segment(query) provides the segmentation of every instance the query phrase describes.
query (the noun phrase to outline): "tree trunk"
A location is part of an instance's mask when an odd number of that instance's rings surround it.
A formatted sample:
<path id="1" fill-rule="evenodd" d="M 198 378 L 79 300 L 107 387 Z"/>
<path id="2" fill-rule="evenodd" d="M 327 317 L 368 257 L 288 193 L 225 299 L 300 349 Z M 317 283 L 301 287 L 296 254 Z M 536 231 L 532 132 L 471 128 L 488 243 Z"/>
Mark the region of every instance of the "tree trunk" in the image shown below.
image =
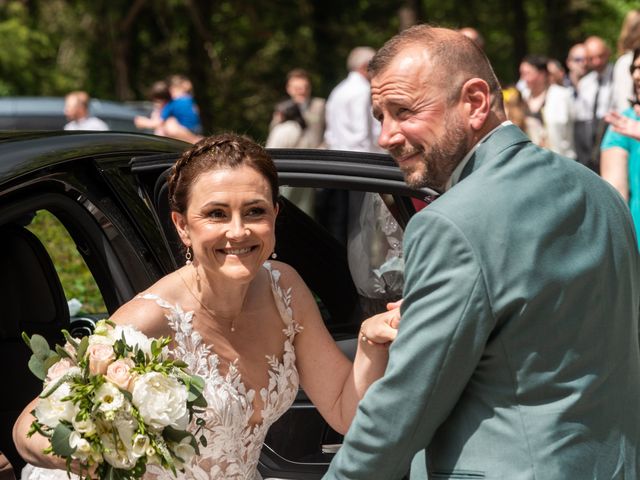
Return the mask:
<path id="1" fill-rule="evenodd" d="M 513 20 L 511 23 L 511 36 L 513 40 L 513 60 L 514 62 L 513 67 L 515 72 L 518 72 L 520 62 L 529 52 L 527 38 L 527 31 L 528 19 L 524 4 L 524 0 L 505 0 L 506 11 L 511 11 L 513 15 Z M 519 78 L 517 74 L 515 78 Z"/>
<path id="2" fill-rule="evenodd" d="M 568 28 L 567 22 L 568 18 L 567 0 L 546 0 L 546 19 L 545 24 L 547 28 L 547 39 L 548 39 L 547 54 L 551 57 L 563 61 L 565 56 L 569 49 Z"/>
<path id="3" fill-rule="evenodd" d="M 115 89 L 116 97 L 120 100 L 132 100 L 134 97 L 130 80 L 130 58 L 131 34 L 136 21 L 147 0 L 135 0 L 132 4 L 124 18 L 116 25 L 115 34 L 113 56 L 113 62 L 115 74 Z"/>

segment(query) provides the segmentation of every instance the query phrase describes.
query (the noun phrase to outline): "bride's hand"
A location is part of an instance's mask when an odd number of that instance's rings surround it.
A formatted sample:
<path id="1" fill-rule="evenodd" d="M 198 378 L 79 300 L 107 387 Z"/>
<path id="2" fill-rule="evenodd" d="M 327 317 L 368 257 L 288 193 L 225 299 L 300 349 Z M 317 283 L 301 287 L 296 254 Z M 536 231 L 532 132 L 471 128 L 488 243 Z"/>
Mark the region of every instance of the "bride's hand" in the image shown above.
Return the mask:
<path id="1" fill-rule="evenodd" d="M 396 338 L 397 330 L 400 320 L 400 310 L 399 306 L 401 301 L 387 305 L 388 311 L 376 315 L 369 318 L 362 322 L 359 335 L 360 341 L 370 345 L 375 344 L 383 346 L 387 346 Z"/>

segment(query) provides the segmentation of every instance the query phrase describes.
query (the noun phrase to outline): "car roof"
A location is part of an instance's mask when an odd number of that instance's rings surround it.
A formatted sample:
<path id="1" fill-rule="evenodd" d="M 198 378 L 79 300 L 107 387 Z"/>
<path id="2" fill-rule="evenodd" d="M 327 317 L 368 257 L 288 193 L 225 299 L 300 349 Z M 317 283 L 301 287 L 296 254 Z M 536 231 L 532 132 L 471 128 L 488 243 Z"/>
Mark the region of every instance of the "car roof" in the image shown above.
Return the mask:
<path id="1" fill-rule="evenodd" d="M 121 155 L 126 157 L 167 153 L 179 155 L 189 144 L 166 137 L 137 133 L 103 131 L 99 132 L 80 132 L 59 130 L 54 131 L 20 132 L 0 132 L 0 185 L 24 174 L 75 159 L 113 157 Z"/>
<path id="2" fill-rule="evenodd" d="M 64 97 L 46 97 L 26 96 L 22 97 L 0 97 L 0 129 L 5 130 L 60 130 L 67 122 L 64 113 Z M 107 123 L 112 130 L 137 131 L 133 121 L 135 116 L 148 113 L 128 105 L 114 101 L 91 98 L 89 110 L 90 115 L 98 117 Z"/>

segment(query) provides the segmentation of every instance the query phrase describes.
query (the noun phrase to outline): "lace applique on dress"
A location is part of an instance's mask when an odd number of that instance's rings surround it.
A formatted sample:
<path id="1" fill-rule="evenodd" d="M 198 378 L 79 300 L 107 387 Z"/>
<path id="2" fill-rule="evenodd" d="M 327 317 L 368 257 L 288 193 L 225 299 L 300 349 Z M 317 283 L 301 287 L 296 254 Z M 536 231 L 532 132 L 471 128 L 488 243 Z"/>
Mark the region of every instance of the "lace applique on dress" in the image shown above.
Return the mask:
<path id="1" fill-rule="evenodd" d="M 265 262 L 264 267 L 269 273 L 272 289 L 278 310 L 283 320 L 285 339 L 283 356 L 281 360 L 274 355 L 267 355 L 269 381 L 267 386 L 258 392 L 263 403 L 260 423 L 252 424 L 251 419 L 254 413 L 253 402 L 257 391 L 245 388 L 236 361 L 230 363 L 227 374 L 221 375 L 218 368 L 220 360 L 210 345 L 203 343 L 201 335 L 192 328 L 193 312 L 185 312 L 177 305 L 172 305 L 155 295 L 147 294 L 139 297 L 152 300 L 169 312 L 165 315 L 175 333 L 173 354 L 187 363 L 192 372 L 205 378 L 205 397 L 208 403 L 204 416 L 207 426 L 202 430 L 207 440 L 207 447 L 200 447 L 200 454 L 179 478 L 245 480 L 259 479 L 257 465 L 261 448 L 268 429 L 292 404 L 297 393 L 299 380 L 295 365 L 294 338 L 303 328 L 292 319 L 291 300 L 291 289 L 282 289 L 279 284 L 280 272 L 272 268 L 270 262 Z M 172 478 L 174 477 L 149 466 L 149 471 L 156 478 Z"/>

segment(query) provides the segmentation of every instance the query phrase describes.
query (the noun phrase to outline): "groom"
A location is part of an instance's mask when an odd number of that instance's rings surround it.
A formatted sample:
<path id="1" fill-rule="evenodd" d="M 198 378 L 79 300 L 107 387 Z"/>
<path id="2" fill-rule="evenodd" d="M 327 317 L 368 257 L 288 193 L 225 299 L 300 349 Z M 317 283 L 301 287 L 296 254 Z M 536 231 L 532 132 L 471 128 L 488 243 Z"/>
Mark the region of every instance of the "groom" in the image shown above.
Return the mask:
<path id="1" fill-rule="evenodd" d="M 405 232 L 405 289 L 399 333 L 390 350 L 390 360 L 385 376 L 369 389 L 325 479 L 399 480 L 407 471 L 413 459 L 410 478 L 451 479 L 634 479 L 640 477 L 640 357 L 638 341 L 640 262 L 628 208 L 611 187 L 582 165 L 536 146 L 504 116 L 500 86 L 485 56 L 471 41 L 455 31 L 418 25 L 392 38 L 376 55 L 369 66 L 374 114 L 383 123 L 379 143 L 392 154 L 412 187 L 430 186 L 443 195 L 413 217 Z"/>

